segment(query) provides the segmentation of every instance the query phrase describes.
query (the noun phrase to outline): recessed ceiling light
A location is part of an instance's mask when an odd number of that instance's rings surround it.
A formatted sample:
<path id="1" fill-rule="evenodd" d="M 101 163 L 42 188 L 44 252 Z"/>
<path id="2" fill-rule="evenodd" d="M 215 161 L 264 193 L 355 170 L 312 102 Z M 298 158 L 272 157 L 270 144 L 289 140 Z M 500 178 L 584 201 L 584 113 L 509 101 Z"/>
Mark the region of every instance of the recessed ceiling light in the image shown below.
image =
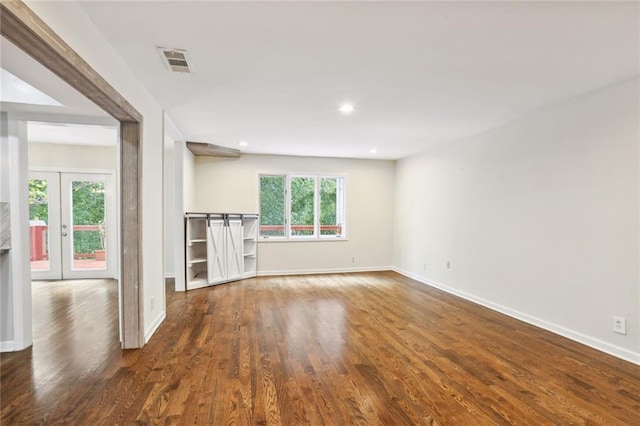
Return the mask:
<path id="1" fill-rule="evenodd" d="M 350 103 L 344 103 L 340 105 L 339 110 L 341 113 L 347 115 L 353 113 L 355 109 L 354 105 Z"/>
<path id="2" fill-rule="evenodd" d="M 377 149 L 374 148 L 369 151 L 371 154 L 376 154 L 378 152 Z"/>
<path id="3" fill-rule="evenodd" d="M 243 147 L 248 145 L 249 144 L 245 141 L 243 140 L 239 142 L 239 146 L 243 146 Z"/>

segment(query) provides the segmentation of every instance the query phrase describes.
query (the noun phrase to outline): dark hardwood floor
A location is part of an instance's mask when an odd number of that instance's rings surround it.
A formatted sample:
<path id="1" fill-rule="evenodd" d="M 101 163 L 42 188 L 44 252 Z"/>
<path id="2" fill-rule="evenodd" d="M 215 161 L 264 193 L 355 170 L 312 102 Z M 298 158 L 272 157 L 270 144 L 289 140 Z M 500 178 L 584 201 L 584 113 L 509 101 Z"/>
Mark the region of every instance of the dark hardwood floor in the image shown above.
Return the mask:
<path id="1" fill-rule="evenodd" d="M 167 319 L 143 350 L 119 350 L 117 319 L 117 291 L 112 281 L 60 285 L 37 285 L 34 290 L 35 338 L 33 349 L 1 355 L 1 424 L 182 424 L 385 425 L 442 424 L 465 425 L 504 424 L 615 424 L 640 425 L 640 367 L 615 358 L 418 283 L 392 272 L 336 275 L 265 277 L 182 293 L 168 292 Z"/>

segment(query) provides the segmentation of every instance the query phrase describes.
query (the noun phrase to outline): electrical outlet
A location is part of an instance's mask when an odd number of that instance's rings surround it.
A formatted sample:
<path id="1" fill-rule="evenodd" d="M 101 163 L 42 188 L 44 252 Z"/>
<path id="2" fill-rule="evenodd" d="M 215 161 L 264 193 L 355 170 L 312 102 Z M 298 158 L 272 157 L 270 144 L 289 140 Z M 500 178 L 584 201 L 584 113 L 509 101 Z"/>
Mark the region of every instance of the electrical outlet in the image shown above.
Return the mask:
<path id="1" fill-rule="evenodd" d="M 613 332 L 621 334 L 626 335 L 626 318 L 620 317 L 614 317 Z"/>
<path id="2" fill-rule="evenodd" d="M 356 262 L 356 256 L 352 256 L 351 258 L 351 262 L 354 263 Z"/>
<path id="3" fill-rule="evenodd" d="M 152 312 L 155 308 L 155 298 L 153 297 L 151 297 L 150 301 L 150 305 Z"/>
<path id="4" fill-rule="evenodd" d="M 446 269 L 451 269 L 451 261 L 448 260 L 446 263 Z"/>

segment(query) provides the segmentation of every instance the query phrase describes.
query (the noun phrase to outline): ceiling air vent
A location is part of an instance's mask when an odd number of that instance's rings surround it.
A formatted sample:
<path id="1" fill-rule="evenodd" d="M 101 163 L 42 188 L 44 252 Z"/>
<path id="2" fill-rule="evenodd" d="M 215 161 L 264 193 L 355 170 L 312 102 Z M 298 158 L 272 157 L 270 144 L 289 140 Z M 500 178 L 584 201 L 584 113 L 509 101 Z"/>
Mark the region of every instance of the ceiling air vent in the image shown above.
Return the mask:
<path id="1" fill-rule="evenodd" d="M 189 73 L 191 72 L 189 64 L 187 58 L 187 54 L 186 50 L 176 49 L 158 48 L 158 49 L 165 64 L 169 70 L 174 72 Z"/>

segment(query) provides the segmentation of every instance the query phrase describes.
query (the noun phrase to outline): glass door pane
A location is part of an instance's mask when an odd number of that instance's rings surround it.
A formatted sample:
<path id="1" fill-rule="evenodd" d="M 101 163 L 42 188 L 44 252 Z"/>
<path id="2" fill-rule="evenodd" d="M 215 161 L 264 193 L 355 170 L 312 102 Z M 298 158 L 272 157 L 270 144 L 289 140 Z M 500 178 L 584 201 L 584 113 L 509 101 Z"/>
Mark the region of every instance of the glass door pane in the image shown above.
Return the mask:
<path id="1" fill-rule="evenodd" d="M 72 180 L 70 184 L 72 213 L 71 222 L 72 226 L 71 243 L 73 258 L 72 271 L 89 270 L 106 270 L 105 239 L 105 181 Z"/>
<path id="2" fill-rule="evenodd" d="M 30 260 L 33 279 L 61 279 L 60 259 L 59 210 L 59 173 L 45 172 L 31 172 L 29 180 L 29 214 L 30 224 L 29 228 L 30 244 Z"/>
<path id="3" fill-rule="evenodd" d="M 29 209 L 30 231 L 30 241 L 31 245 L 30 250 L 31 269 L 41 271 L 50 271 L 49 255 L 50 249 L 48 234 L 49 212 L 49 204 L 48 181 L 44 179 L 29 179 Z"/>
<path id="4" fill-rule="evenodd" d="M 114 175 L 97 173 L 93 174 L 85 173 L 62 173 L 61 178 L 62 219 L 61 223 L 62 233 L 62 274 L 64 279 L 87 278 L 99 278 L 114 277 L 116 265 L 115 258 L 116 253 L 115 246 L 117 226 L 115 209 L 116 205 L 114 190 Z"/>

